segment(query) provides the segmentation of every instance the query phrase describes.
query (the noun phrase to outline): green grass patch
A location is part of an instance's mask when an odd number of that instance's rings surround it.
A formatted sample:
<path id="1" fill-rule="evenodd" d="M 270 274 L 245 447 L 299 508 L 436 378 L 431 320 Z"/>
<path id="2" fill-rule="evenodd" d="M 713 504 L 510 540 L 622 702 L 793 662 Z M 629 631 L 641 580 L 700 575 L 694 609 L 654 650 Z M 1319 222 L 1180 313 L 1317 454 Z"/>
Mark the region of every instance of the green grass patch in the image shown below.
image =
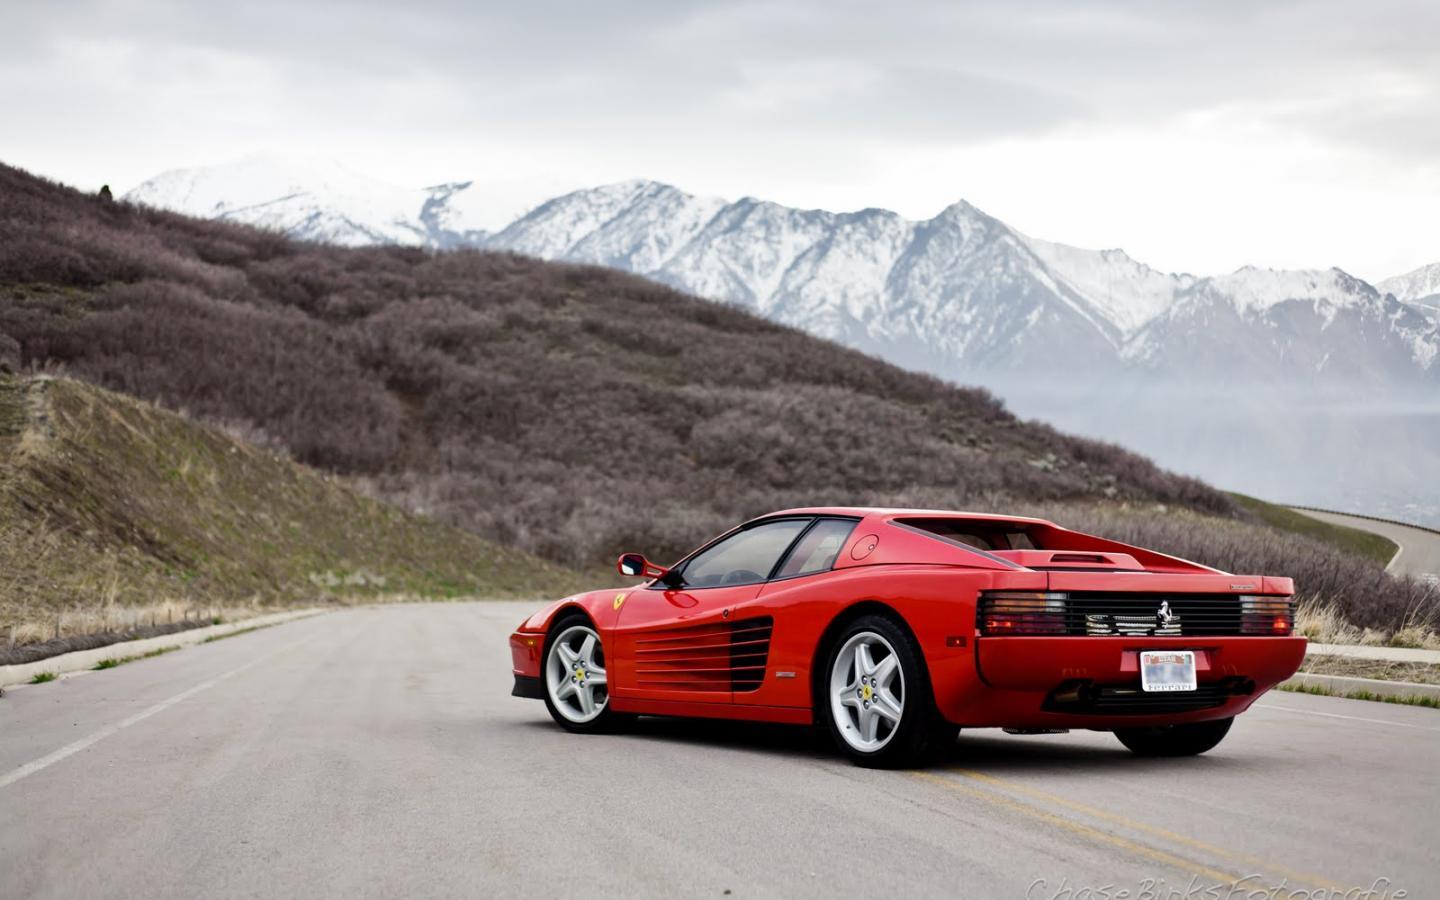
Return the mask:
<path id="1" fill-rule="evenodd" d="M 1364 530 L 1327 523 L 1284 507 L 1231 491 L 1230 496 L 1243 508 L 1274 528 L 1314 538 L 1338 548 L 1370 559 L 1382 565 L 1387 565 L 1399 549 L 1394 542 L 1380 535 Z"/>
<path id="2" fill-rule="evenodd" d="M 1429 708 L 1440 709 L 1440 698 L 1425 696 L 1383 696 L 1367 690 L 1336 690 L 1318 685 L 1294 684 L 1281 684 L 1276 687 L 1282 691 L 1348 699 L 1363 700 Z"/>
<path id="3" fill-rule="evenodd" d="M 209 643 L 249 633 L 271 627 L 279 622 L 269 624 L 252 626 L 240 629 L 229 633 L 213 635 L 204 639 L 201 643 Z"/>
<path id="4" fill-rule="evenodd" d="M 40 684 L 54 681 L 58 678 L 58 674 L 54 672 L 40 672 L 33 676 L 29 683 L 32 684 Z"/>
<path id="5" fill-rule="evenodd" d="M 154 658 L 181 649 L 180 645 L 160 648 L 145 653 L 115 658 L 107 658 L 94 665 L 93 670 L 102 670 L 114 668 L 125 664 L 140 660 Z"/>

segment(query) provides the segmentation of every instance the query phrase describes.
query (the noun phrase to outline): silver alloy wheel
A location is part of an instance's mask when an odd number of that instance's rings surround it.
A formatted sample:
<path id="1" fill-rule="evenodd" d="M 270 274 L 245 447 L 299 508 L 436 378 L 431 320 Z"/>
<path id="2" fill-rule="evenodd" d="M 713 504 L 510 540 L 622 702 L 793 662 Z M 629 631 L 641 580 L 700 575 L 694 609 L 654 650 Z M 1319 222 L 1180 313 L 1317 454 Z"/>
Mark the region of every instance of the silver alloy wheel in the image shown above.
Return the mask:
<path id="1" fill-rule="evenodd" d="M 584 724 L 593 720 L 603 712 L 608 700 L 608 688 L 602 648 L 596 631 L 585 625 L 575 625 L 566 629 L 552 642 L 546 664 L 546 682 L 550 699 L 555 708 L 568 720 L 577 724 Z"/>
<path id="2" fill-rule="evenodd" d="M 835 659 L 830 676 L 830 703 L 833 719 L 840 733 L 851 747 L 862 752 L 875 752 L 887 745 L 896 733 L 903 713 L 906 694 L 903 674 L 894 648 L 886 638 L 875 632 L 865 631 L 852 636 L 841 648 Z"/>

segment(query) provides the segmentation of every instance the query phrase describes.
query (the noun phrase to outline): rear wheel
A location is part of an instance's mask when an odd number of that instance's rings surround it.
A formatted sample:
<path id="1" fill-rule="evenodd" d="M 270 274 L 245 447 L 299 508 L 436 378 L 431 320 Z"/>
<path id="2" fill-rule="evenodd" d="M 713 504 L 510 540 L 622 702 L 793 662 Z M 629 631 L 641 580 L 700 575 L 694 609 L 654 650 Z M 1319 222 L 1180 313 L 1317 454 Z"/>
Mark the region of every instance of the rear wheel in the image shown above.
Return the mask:
<path id="1" fill-rule="evenodd" d="M 569 731 L 582 733 L 606 730 L 616 724 L 618 716 L 609 709 L 608 680 L 603 646 L 598 634 L 584 616 L 570 616 L 552 625 L 546 646 L 544 672 L 546 707 L 555 721 Z"/>
<path id="2" fill-rule="evenodd" d="M 1121 743 L 1137 755 L 1149 757 L 1176 757 L 1202 754 L 1219 744 L 1231 728 L 1233 717 L 1206 722 L 1116 730 L 1114 733 Z"/>
<path id="3" fill-rule="evenodd" d="M 869 767 L 902 767 L 925 763 L 938 751 L 953 743 L 958 730 L 938 716 L 921 654 L 913 638 L 891 618 L 875 614 L 859 617 L 842 632 L 829 655 L 817 711 L 823 715 L 836 746 L 855 763 Z"/>

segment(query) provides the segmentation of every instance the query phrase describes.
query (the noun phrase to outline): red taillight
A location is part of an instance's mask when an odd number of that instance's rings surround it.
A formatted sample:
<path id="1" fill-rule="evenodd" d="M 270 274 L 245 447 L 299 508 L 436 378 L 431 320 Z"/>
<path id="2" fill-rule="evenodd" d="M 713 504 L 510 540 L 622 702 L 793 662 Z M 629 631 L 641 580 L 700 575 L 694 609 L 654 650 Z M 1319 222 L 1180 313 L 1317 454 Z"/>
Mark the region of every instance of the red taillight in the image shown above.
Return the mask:
<path id="1" fill-rule="evenodd" d="M 1018 627 L 1018 619 L 1010 616 L 987 616 L 982 623 L 982 632 L 986 634 L 1013 633 Z"/>
<path id="2" fill-rule="evenodd" d="M 1020 592 L 986 592 L 981 595 L 977 617 L 981 635 L 1063 635 L 1068 633 L 1066 618 L 1066 602 L 1068 595 L 1060 593 Z"/>
<path id="3" fill-rule="evenodd" d="M 1290 597 L 1258 596 L 1239 596 L 1241 610 L 1240 633 L 1244 635 L 1259 635 L 1284 636 L 1293 633 L 1293 605 Z"/>

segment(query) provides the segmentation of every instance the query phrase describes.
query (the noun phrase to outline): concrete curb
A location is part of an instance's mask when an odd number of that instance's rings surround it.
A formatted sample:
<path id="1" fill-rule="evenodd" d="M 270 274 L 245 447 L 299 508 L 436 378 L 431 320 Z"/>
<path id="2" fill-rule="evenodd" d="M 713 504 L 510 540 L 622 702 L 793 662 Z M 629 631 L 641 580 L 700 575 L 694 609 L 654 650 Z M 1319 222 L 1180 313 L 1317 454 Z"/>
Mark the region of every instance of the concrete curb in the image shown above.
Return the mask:
<path id="1" fill-rule="evenodd" d="M 1340 695 L 1364 692 L 1380 697 L 1409 698 L 1429 698 L 1440 701 L 1440 685 L 1433 685 L 1352 677 L 1299 673 L 1282 684 L 1282 686 L 1322 688 Z"/>
<path id="2" fill-rule="evenodd" d="M 1419 663 L 1440 665 L 1440 651 L 1422 649 L 1364 645 L 1333 645 L 1310 643 L 1307 648 L 1307 655 L 1326 656 L 1334 656 L 1404 663 Z"/>
<path id="3" fill-rule="evenodd" d="M 103 660 L 131 656 L 138 656 L 157 650 L 189 646 L 216 636 L 221 636 L 245 629 L 281 623 L 326 612 L 327 610 L 317 608 L 265 615 L 236 622 L 217 625 L 63 654 L 30 663 L 0 666 L 0 688 L 26 683 L 41 673 L 53 673 L 57 675 L 91 669 Z"/>

